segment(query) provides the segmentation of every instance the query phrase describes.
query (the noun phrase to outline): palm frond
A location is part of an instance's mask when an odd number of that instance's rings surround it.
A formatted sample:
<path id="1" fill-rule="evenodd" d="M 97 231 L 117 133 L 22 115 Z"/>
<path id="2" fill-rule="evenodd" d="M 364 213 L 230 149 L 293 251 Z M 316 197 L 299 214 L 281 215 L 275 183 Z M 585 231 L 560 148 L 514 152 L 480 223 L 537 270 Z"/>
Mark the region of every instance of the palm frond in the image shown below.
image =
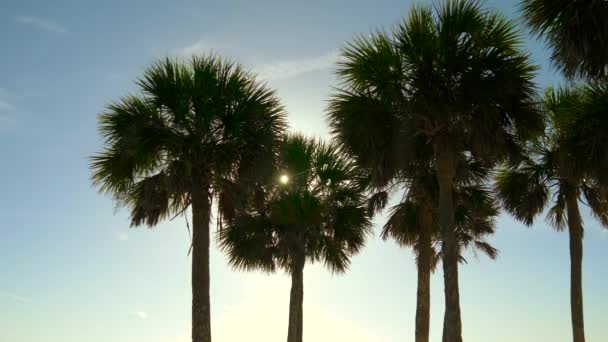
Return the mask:
<path id="1" fill-rule="evenodd" d="M 499 172 L 496 178 L 496 187 L 499 199 L 505 209 L 519 220 L 530 226 L 533 222 L 535 217 L 542 212 L 548 200 L 549 194 L 549 190 L 545 182 L 541 172 L 535 172 L 536 168 L 531 168 L 513 169 L 504 169 Z"/>
<path id="2" fill-rule="evenodd" d="M 381 234 L 382 239 L 387 240 L 389 237 L 396 241 L 400 246 L 414 246 L 418 240 L 420 229 L 423 227 L 419 227 L 419 220 L 420 208 L 414 201 L 404 201 L 392 207 L 389 214 L 389 218 L 383 227 Z M 433 229 L 430 227 L 425 227 L 428 229 Z"/>
<path id="3" fill-rule="evenodd" d="M 163 60 L 155 63 L 144 72 L 144 76 L 137 82 L 138 86 L 152 103 L 154 107 L 168 112 L 173 124 L 177 127 L 185 127 L 188 125 L 185 121 L 188 119 L 188 115 L 191 111 L 191 102 L 189 96 L 193 87 L 191 69 L 187 66 L 174 59 L 166 58 Z"/>
<path id="4" fill-rule="evenodd" d="M 162 153 L 180 142 L 181 136 L 173 131 L 168 127 L 159 112 L 144 98 L 129 96 L 109 106 L 108 110 L 99 116 L 100 125 L 99 129 L 106 142 L 106 146 L 103 152 L 91 157 L 92 181 L 102 191 L 116 196 L 128 190 L 138 178 L 154 171 L 161 164 Z"/>
<path id="5" fill-rule="evenodd" d="M 602 191 L 598 187 L 593 184 L 589 184 L 589 182 L 584 182 L 581 186 L 582 193 L 586 201 L 586 204 L 590 207 L 592 215 L 605 227 L 608 227 L 608 199 L 602 195 Z"/>
<path id="6" fill-rule="evenodd" d="M 378 212 L 379 212 L 385 208 L 388 201 L 388 194 L 386 191 L 382 191 L 376 193 L 369 197 L 367 204 L 367 210 L 370 215 L 372 215 Z"/>
<path id="7" fill-rule="evenodd" d="M 554 195 L 553 204 L 549 209 L 546 219 L 556 230 L 561 231 L 565 229 L 567 223 L 566 210 L 566 186 L 562 184 Z"/>
<path id="8" fill-rule="evenodd" d="M 492 260 L 496 260 L 498 258 L 499 252 L 499 251 L 490 244 L 488 242 L 476 240 L 474 243 L 475 245 L 475 249 L 482 252 L 486 255 Z"/>
<path id="9" fill-rule="evenodd" d="M 552 51 L 551 59 L 555 66 L 569 78 L 576 78 L 581 77 L 595 79 L 601 79 L 608 76 L 608 24 L 605 19 L 608 15 L 608 4 L 604 1 L 538 0 L 525 0 L 520 3 L 523 15 L 532 31 L 547 42 Z"/>
<path id="10" fill-rule="evenodd" d="M 226 228 L 218 232 L 218 242 L 221 249 L 228 257 L 228 261 L 234 268 L 242 270 L 260 270 L 266 272 L 274 272 L 276 267 L 275 260 L 277 250 L 275 246 L 275 238 L 271 223 L 267 217 L 262 214 L 240 216 L 230 222 Z"/>

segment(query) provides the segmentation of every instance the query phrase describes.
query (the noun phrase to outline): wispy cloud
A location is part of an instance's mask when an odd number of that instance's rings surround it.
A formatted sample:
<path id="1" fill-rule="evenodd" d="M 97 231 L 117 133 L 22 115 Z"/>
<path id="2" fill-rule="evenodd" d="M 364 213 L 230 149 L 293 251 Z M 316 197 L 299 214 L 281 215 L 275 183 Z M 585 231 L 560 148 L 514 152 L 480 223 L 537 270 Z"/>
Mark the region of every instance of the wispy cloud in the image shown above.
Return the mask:
<path id="1" fill-rule="evenodd" d="M 338 51 L 331 51 L 323 55 L 314 57 L 276 62 L 263 65 L 255 69 L 255 70 L 262 79 L 273 80 L 285 79 L 295 77 L 305 73 L 311 72 L 328 68 L 334 65 L 338 59 Z"/>
<path id="2" fill-rule="evenodd" d="M 136 312 L 132 312 L 129 314 L 139 319 L 144 320 L 148 319 L 149 316 L 147 312 L 143 311 L 134 311 Z"/>
<path id="3" fill-rule="evenodd" d="M 209 39 L 201 39 L 187 46 L 175 49 L 171 52 L 174 54 L 181 57 L 189 57 L 196 54 L 203 54 L 219 52 L 224 51 L 230 47 L 225 43 L 216 42 Z"/>
<path id="4" fill-rule="evenodd" d="M 7 292 L 0 292 L 0 297 L 8 299 L 18 303 L 26 303 L 31 301 L 27 298 L 13 293 Z"/>
<path id="5" fill-rule="evenodd" d="M 122 241 L 126 241 L 130 238 L 129 237 L 126 233 L 122 232 L 116 235 L 117 240 Z"/>
<path id="6" fill-rule="evenodd" d="M 267 80 L 277 80 L 295 77 L 306 73 L 324 69 L 331 67 L 338 61 L 339 54 L 337 50 L 333 50 L 321 55 L 289 60 L 280 60 L 260 65 L 260 66 L 253 69 L 261 78 Z M 186 58 L 196 54 L 214 53 L 218 52 L 223 53 L 234 48 L 225 42 L 206 38 L 204 38 L 186 46 L 172 50 L 171 54 Z"/>
<path id="7" fill-rule="evenodd" d="M 19 23 L 31 26 L 35 28 L 50 32 L 62 34 L 67 33 L 68 29 L 55 22 L 42 18 L 34 16 L 18 16 L 14 19 Z"/>

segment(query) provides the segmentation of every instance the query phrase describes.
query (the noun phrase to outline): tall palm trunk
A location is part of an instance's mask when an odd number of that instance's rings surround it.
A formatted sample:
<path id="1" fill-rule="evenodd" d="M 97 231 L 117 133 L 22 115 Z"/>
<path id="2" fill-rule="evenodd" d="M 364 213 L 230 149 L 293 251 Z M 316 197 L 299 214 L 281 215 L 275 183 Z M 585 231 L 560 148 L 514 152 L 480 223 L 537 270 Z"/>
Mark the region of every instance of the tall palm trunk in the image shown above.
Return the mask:
<path id="1" fill-rule="evenodd" d="M 462 342 L 460 309 L 459 300 L 458 269 L 458 257 L 456 235 L 454 229 L 454 219 L 453 186 L 455 171 L 454 155 L 449 146 L 447 137 L 441 136 L 434 146 L 437 160 L 437 178 L 439 185 L 439 222 L 441 230 L 443 267 L 444 275 L 445 309 L 445 317 L 444 334 L 446 342 Z"/>
<path id="2" fill-rule="evenodd" d="M 447 342 L 447 337 L 446 333 L 447 329 L 446 327 L 447 321 L 447 311 L 444 310 L 443 324 L 442 341 L 443 342 Z"/>
<path id="3" fill-rule="evenodd" d="M 430 282 L 431 270 L 432 248 L 431 240 L 432 220 L 432 212 L 426 207 L 422 212 L 420 223 L 421 230 L 420 234 L 418 250 L 418 266 L 417 301 L 416 315 L 415 342 L 429 342 L 430 312 Z"/>
<path id="4" fill-rule="evenodd" d="M 211 198 L 207 187 L 194 186 L 192 193 L 193 239 L 192 252 L 192 342 L 211 342 L 210 305 L 210 286 L 209 257 L 210 235 L 209 227 L 210 219 Z"/>
<path id="5" fill-rule="evenodd" d="M 582 272 L 583 250 L 583 227 L 578 205 L 578 196 L 575 192 L 567 194 L 566 202 L 568 219 L 570 252 L 571 270 L 571 317 L 573 333 L 573 342 L 585 342 L 584 329 L 583 295 L 582 284 Z"/>
<path id="6" fill-rule="evenodd" d="M 287 342 L 302 342 L 303 338 L 303 278 L 304 258 L 298 258 L 293 267 L 291 273 L 292 283 L 290 296 L 289 319 L 288 333 Z"/>

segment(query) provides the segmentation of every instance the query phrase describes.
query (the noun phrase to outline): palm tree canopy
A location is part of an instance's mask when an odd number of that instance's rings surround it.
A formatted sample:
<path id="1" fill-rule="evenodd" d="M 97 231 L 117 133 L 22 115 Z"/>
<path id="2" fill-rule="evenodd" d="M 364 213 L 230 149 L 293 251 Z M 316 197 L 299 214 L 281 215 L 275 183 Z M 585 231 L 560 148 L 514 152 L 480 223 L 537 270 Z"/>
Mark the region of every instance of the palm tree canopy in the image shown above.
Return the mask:
<path id="1" fill-rule="evenodd" d="M 551 59 L 560 71 L 570 78 L 581 77 L 593 79 L 599 79 L 608 77 L 608 20 L 608 2 L 601 0 L 524 0 L 521 4 L 524 17 L 534 33 L 546 39 L 552 51 Z"/>
<path id="2" fill-rule="evenodd" d="M 330 102 L 328 112 L 331 129 L 343 148 L 357 159 L 358 163 L 372 172 L 374 183 L 384 186 L 400 173 L 411 168 L 412 162 L 429 153 L 429 149 L 443 137 L 447 137 L 454 153 L 465 151 L 479 161 L 492 164 L 505 155 L 516 155 L 519 150 L 517 142 L 542 132 L 543 120 L 534 102 L 535 88 L 533 81 L 536 69 L 522 48 L 522 41 L 513 22 L 494 12 L 485 11 L 477 1 L 450 0 L 437 7 L 417 6 L 393 33 L 377 32 L 367 37 L 360 37 L 343 48 L 338 70 L 341 86 Z"/>
<path id="3" fill-rule="evenodd" d="M 499 172 L 496 183 L 498 196 L 506 210 L 527 225 L 531 225 L 535 217 L 543 211 L 550 199 L 553 203 L 548 212 L 547 219 L 557 230 L 564 230 L 566 222 L 566 196 L 570 193 L 581 199 L 590 207 L 592 212 L 604 226 L 608 226 L 608 204 L 604 196 L 605 190 L 596 176 L 598 164 L 594 159 L 593 146 L 589 146 L 588 141 L 594 142 L 598 135 L 603 135 L 590 125 L 596 124 L 603 119 L 604 113 L 593 110 L 601 100 L 595 97 L 596 87 L 549 89 L 545 92 L 544 101 L 548 122 L 545 137 L 528 145 L 529 157 L 514 165 L 508 165 Z"/>
<path id="4" fill-rule="evenodd" d="M 498 250 L 485 239 L 495 233 L 495 219 L 499 213 L 498 206 L 491 193 L 485 186 L 476 184 L 459 188 L 455 193 L 455 221 L 456 235 L 459 247 L 461 261 L 466 262 L 462 254 L 462 250 L 470 248 L 475 252 L 479 251 L 488 256 L 490 259 L 495 260 L 498 256 Z"/>
<path id="5" fill-rule="evenodd" d="M 470 247 L 475 251 L 480 251 L 494 259 L 498 256 L 498 251 L 485 240 L 495 232 L 494 218 L 498 215 L 498 207 L 489 190 L 482 184 L 487 182 L 489 170 L 479 164 L 461 157 L 457 174 L 457 181 L 453 194 L 455 202 L 455 228 L 460 251 Z M 420 252 L 418 246 L 422 229 L 431 229 L 434 244 L 440 244 L 437 203 L 439 194 L 439 187 L 435 175 L 429 172 L 432 168 L 421 169 L 419 175 L 403 185 L 406 189 L 402 201 L 390 209 L 390 216 L 383 228 L 381 235 L 383 239 L 393 238 L 399 245 L 412 247 L 416 253 Z M 422 226 L 424 222 L 420 215 L 422 210 L 431 210 L 429 227 Z M 439 262 L 440 252 L 436 251 L 434 261 Z M 371 201 L 380 196 L 377 194 L 369 199 Z M 384 208 L 379 204 L 375 204 L 379 209 Z M 465 261 L 461 253 L 461 261 Z"/>
<path id="6" fill-rule="evenodd" d="M 279 268 L 289 273 L 299 257 L 311 262 L 322 261 L 332 272 L 343 272 L 348 268 L 351 256 L 357 253 L 364 245 L 365 239 L 371 229 L 371 224 L 367 214 L 362 189 L 357 183 L 358 173 L 353 162 L 342 156 L 334 145 L 307 138 L 301 135 L 289 135 L 284 140 L 279 157 L 279 163 L 275 175 L 276 182 L 267 186 L 264 205 L 239 214 L 222 229 L 219 234 L 220 244 L 228 256 L 230 264 L 239 269 L 259 269 L 271 272 Z"/>
<path id="7" fill-rule="evenodd" d="M 137 83 L 140 93 L 125 97 L 109 106 L 99 117 L 100 129 L 105 141 L 105 149 L 92 157 L 93 182 L 103 191 L 110 194 L 130 209 L 132 225 L 146 224 L 151 227 L 167 216 L 183 212 L 191 202 L 191 193 L 194 189 L 205 188 L 219 194 L 229 186 L 252 184 L 264 181 L 271 177 L 272 165 L 278 142 L 286 126 L 284 111 L 274 92 L 237 64 L 213 55 L 193 58 L 187 64 L 167 58 L 152 65 Z"/>
<path id="8" fill-rule="evenodd" d="M 608 167 L 608 120 L 608 83 L 597 82 L 569 90 L 561 90 L 561 93 L 568 92 L 570 96 L 555 96 L 552 102 L 554 107 L 559 106 L 562 135 L 567 136 L 568 148 L 575 157 L 579 169 L 584 169 L 587 178 L 592 178 L 605 189 L 608 184 L 608 175 L 605 171 Z"/>

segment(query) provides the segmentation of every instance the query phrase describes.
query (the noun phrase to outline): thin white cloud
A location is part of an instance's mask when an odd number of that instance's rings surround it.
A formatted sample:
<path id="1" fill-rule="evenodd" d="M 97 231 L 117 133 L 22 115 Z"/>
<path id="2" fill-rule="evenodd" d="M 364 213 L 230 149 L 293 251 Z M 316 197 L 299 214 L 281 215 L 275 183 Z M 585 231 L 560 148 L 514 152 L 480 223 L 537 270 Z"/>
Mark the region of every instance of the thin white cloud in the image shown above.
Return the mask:
<path id="1" fill-rule="evenodd" d="M 224 51 L 230 47 L 224 43 L 220 43 L 212 41 L 208 39 L 201 39 L 187 46 L 176 49 L 171 52 L 178 56 L 187 58 L 193 55 L 200 54 L 206 54 Z"/>
<path id="2" fill-rule="evenodd" d="M 260 65 L 254 69 L 260 78 L 266 80 L 277 80 L 291 78 L 307 73 L 332 67 L 338 60 L 339 54 L 337 50 L 332 50 L 322 55 L 290 60 L 281 60 Z M 200 54 L 217 53 L 215 52 L 223 53 L 232 47 L 224 42 L 205 38 L 197 41 L 187 46 L 172 50 L 171 53 L 180 57 L 188 58 L 193 55 Z"/>
<path id="3" fill-rule="evenodd" d="M 176 50 L 176 54 L 180 56 L 189 56 L 206 50 L 209 48 L 207 44 L 204 40 L 200 40 L 188 46 L 180 48 Z"/>
<path id="4" fill-rule="evenodd" d="M 31 26 L 35 28 L 50 32 L 62 34 L 67 33 L 68 29 L 64 27 L 59 24 L 49 20 L 34 16 L 18 16 L 14 19 L 19 23 Z"/>
<path id="5" fill-rule="evenodd" d="M 130 314 L 135 317 L 139 319 L 144 320 L 148 319 L 149 316 L 147 312 L 143 311 L 134 311 L 136 312 L 131 312 Z"/>
<path id="6" fill-rule="evenodd" d="M 126 241 L 130 238 L 129 237 L 126 233 L 122 232 L 116 235 L 117 240 L 122 241 Z"/>
<path id="7" fill-rule="evenodd" d="M 6 298 L 15 302 L 20 303 L 26 303 L 30 301 L 28 298 L 12 293 L 8 292 L 0 292 L 0 297 Z"/>
<path id="8" fill-rule="evenodd" d="M 331 51 L 323 55 L 309 58 L 308 58 L 275 62 L 263 65 L 255 69 L 260 78 L 268 80 L 276 80 L 290 78 L 298 76 L 302 74 L 332 67 L 338 61 L 338 51 Z"/>

